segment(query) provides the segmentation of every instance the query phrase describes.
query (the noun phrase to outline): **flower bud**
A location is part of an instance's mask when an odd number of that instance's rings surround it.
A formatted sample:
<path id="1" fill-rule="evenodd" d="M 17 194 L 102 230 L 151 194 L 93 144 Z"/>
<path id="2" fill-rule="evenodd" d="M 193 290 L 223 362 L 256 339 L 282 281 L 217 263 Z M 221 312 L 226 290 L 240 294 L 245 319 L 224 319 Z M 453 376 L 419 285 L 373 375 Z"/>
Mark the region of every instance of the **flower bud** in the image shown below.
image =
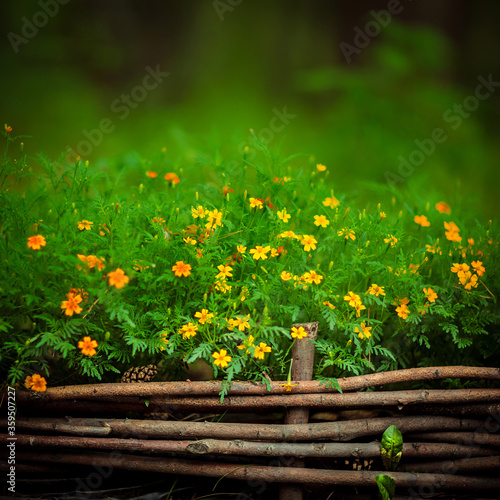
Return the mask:
<path id="1" fill-rule="evenodd" d="M 139 186 L 139 194 L 143 194 L 142 193 L 144 189 L 144 184 L 141 183 Z"/>
<path id="2" fill-rule="evenodd" d="M 105 341 L 108 341 L 110 337 L 110 335 L 111 335 L 109 331 L 106 331 L 105 334 Z"/>

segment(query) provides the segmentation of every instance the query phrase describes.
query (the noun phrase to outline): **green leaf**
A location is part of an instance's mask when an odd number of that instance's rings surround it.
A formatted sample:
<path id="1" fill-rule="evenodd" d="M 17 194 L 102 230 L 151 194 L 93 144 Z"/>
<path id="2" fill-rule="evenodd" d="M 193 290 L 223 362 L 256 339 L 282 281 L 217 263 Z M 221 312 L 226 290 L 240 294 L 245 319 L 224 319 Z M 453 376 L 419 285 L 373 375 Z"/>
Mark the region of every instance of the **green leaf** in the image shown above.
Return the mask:
<path id="1" fill-rule="evenodd" d="M 390 425 L 383 434 L 380 445 L 381 455 L 384 465 L 389 470 L 395 470 L 402 456 L 403 442 L 403 438 L 401 433 L 395 425 Z"/>
<path id="2" fill-rule="evenodd" d="M 375 479 L 380 493 L 379 497 L 383 500 L 391 500 L 395 494 L 395 482 L 393 478 L 385 474 L 377 475 Z"/>

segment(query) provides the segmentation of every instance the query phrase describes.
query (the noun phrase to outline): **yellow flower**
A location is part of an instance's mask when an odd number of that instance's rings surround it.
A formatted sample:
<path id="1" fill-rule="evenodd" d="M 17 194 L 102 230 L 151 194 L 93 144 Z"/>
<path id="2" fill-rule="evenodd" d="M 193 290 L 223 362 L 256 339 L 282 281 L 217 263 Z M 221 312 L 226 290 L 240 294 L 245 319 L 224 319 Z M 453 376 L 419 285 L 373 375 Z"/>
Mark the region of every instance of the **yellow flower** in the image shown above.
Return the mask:
<path id="1" fill-rule="evenodd" d="M 269 246 L 264 247 L 262 246 L 256 246 L 256 248 L 250 250 L 250 253 L 253 254 L 253 259 L 258 260 L 260 259 L 265 260 L 268 258 L 266 254 L 270 251 L 271 247 Z"/>
<path id="2" fill-rule="evenodd" d="M 237 250 L 240 254 L 244 254 L 246 251 L 247 247 L 241 246 L 243 245 L 239 245 L 237 246 Z"/>
<path id="3" fill-rule="evenodd" d="M 429 302 L 433 303 L 438 297 L 437 295 L 432 288 L 423 288 L 423 290 L 426 295 Z"/>
<path id="4" fill-rule="evenodd" d="M 190 322 L 187 324 L 182 326 L 180 330 L 179 329 L 179 333 L 182 333 L 182 337 L 185 339 L 189 339 L 190 337 L 194 337 L 197 333 L 198 327 L 199 326 Z"/>
<path id="5" fill-rule="evenodd" d="M 344 240 L 348 240 L 349 238 L 354 241 L 356 238 L 354 230 L 345 228 L 342 229 L 337 231 L 338 236 L 344 236 Z"/>
<path id="6" fill-rule="evenodd" d="M 299 238 L 300 240 L 300 236 L 297 236 L 293 231 L 289 230 L 287 231 L 285 231 L 279 234 L 278 233 L 278 237 L 283 238 Z"/>
<path id="7" fill-rule="evenodd" d="M 169 342 L 168 338 L 167 340 L 168 332 L 162 332 L 158 335 L 160 336 L 160 340 L 162 343 L 163 344 L 159 346 L 159 348 L 161 351 L 165 350 L 165 345 L 169 343 Z"/>
<path id="8" fill-rule="evenodd" d="M 271 347 L 269 345 L 268 347 L 266 343 L 261 342 L 259 345 L 255 347 L 254 353 L 254 357 L 258 359 L 264 359 L 265 353 L 268 353 L 272 351 Z"/>
<path id="9" fill-rule="evenodd" d="M 384 287 L 381 287 L 376 284 L 373 284 L 369 287 L 368 292 L 368 293 L 374 295 L 378 297 L 380 295 L 384 296 L 385 294 Z"/>
<path id="10" fill-rule="evenodd" d="M 483 266 L 481 261 L 472 261 L 471 264 L 472 267 L 479 277 L 483 275 L 485 271 L 485 267 Z"/>
<path id="11" fill-rule="evenodd" d="M 457 273 L 461 272 L 465 272 L 469 271 L 469 265 L 468 265 L 465 263 L 462 264 L 454 263 L 451 269 L 452 272 Z"/>
<path id="12" fill-rule="evenodd" d="M 210 319 L 214 317 L 214 314 L 210 313 L 207 309 L 202 309 L 201 312 L 196 312 L 194 316 L 198 319 L 199 317 L 198 322 L 203 325 L 206 323 L 211 323 Z"/>
<path id="13" fill-rule="evenodd" d="M 469 271 L 458 271 L 457 275 L 461 284 L 463 285 L 466 290 L 470 290 L 472 287 L 476 288 L 478 284 L 478 276 L 475 274 L 473 274 Z"/>
<path id="14" fill-rule="evenodd" d="M 284 387 L 286 391 L 287 392 L 291 392 L 292 388 L 293 387 L 298 385 L 297 383 L 295 384 L 291 384 L 291 381 L 288 381 L 284 384 L 280 384 L 280 386 Z"/>
<path id="15" fill-rule="evenodd" d="M 92 340 L 90 336 L 85 336 L 82 341 L 78 341 L 78 348 L 81 349 L 83 355 L 89 356 L 89 357 L 93 356 L 97 353 L 96 349 L 98 346 L 98 344 L 96 340 Z"/>
<path id="16" fill-rule="evenodd" d="M 387 217 L 386 213 L 384 212 L 380 212 L 380 220 L 381 220 Z"/>
<path id="17" fill-rule="evenodd" d="M 320 283 L 323 278 L 323 276 L 318 274 L 316 271 L 312 270 L 311 271 L 304 273 L 304 274 L 301 279 L 307 283 L 311 283 L 320 284 Z"/>
<path id="18" fill-rule="evenodd" d="M 262 200 L 254 198 L 249 198 L 249 200 L 251 208 L 254 208 L 263 209 L 263 204 Z"/>
<path id="19" fill-rule="evenodd" d="M 325 171 L 327 167 L 321 164 L 317 164 L 316 167 L 319 172 L 321 172 Z"/>
<path id="20" fill-rule="evenodd" d="M 317 241 L 312 235 L 303 235 L 301 239 L 301 244 L 304 245 L 304 251 L 306 251 L 315 250 Z"/>
<path id="21" fill-rule="evenodd" d="M 372 327 L 369 327 L 365 326 L 365 323 L 361 323 L 361 331 L 357 328 L 359 327 L 355 327 L 354 332 L 359 334 L 358 335 L 358 336 L 360 339 L 367 338 L 367 339 L 371 337 L 371 332 Z"/>
<path id="22" fill-rule="evenodd" d="M 175 265 L 174 266 L 173 265 L 171 270 L 176 274 L 174 275 L 179 277 L 183 276 L 188 277 L 191 273 L 192 268 L 190 264 L 187 264 L 182 261 L 177 261 Z"/>
<path id="23" fill-rule="evenodd" d="M 223 293 L 227 293 L 226 292 L 231 290 L 232 288 L 232 286 L 228 285 L 226 282 L 226 281 L 217 280 L 214 285 L 215 289 Z"/>
<path id="24" fill-rule="evenodd" d="M 348 302 L 349 306 L 354 307 L 356 307 L 362 305 L 362 302 L 359 295 L 356 294 L 351 291 L 349 291 L 347 295 L 344 296 L 344 300 Z"/>
<path id="25" fill-rule="evenodd" d="M 460 242 L 462 239 L 459 233 L 459 229 L 457 225 L 453 222 L 444 222 L 444 226 L 446 230 L 445 235 L 447 239 L 451 241 Z"/>
<path id="26" fill-rule="evenodd" d="M 229 265 L 225 265 L 221 264 L 222 265 L 217 266 L 217 268 L 220 272 L 217 274 L 215 278 L 217 279 L 221 278 L 225 279 L 228 277 L 230 277 L 234 275 L 231 273 L 232 269 Z"/>
<path id="27" fill-rule="evenodd" d="M 123 270 L 119 268 L 115 269 L 117 270 L 111 272 L 107 274 L 108 280 L 110 286 L 114 286 L 118 289 L 120 289 L 124 287 L 130 280 L 128 276 L 126 276 Z"/>
<path id="28" fill-rule="evenodd" d="M 219 226 L 222 226 L 222 215 L 224 214 L 217 209 L 212 210 L 214 211 L 207 211 L 207 222 L 205 225 L 206 228 L 215 228 Z"/>
<path id="29" fill-rule="evenodd" d="M 440 202 L 436 203 L 435 207 L 438 212 L 448 214 L 448 215 L 451 214 L 451 209 L 449 205 L 444 202 Z"/>
<path id="30" fill-rule="evenodd" d="M 365 306 L 361 304 L 357 304 L 355 307 L 356 313 L 356 317 L 360 317 L 361 311 L 366 309 L 366 307 Z"/>
<path id="31" fill-rule="evenodd" d="M 231 330 L 235 328 L 243 332 L 245 329 L 250 327 L 249 322 L 250 316 L 249 314 L 243 318 L 237 317 L 236 319 L 232 319 L 232 318 L 228 320 L 231 326 L 227 328 Z"/>
<path id="32" fill-rule="evenodd" d="M 240 350 L 246 349 L 245 350 L 245 352 L 248 353 L 249 351 L 249 347 L 253 346 L 255 338 L 251 335 L 249 335 L 245 341 L 241 344 L 236 347 Z"/>
<path id="33" fill-rule="evenodd" d="M 316 226 L 320 226 L 324 228 L 325 228 L 329 225 L 330 221 L 323 215 L 314 215 L 314 219 L 315 219 L 314 223 Z"/>
<path id="34" fill-rule="evenodd" d="M 323 302 L 323 306 L 324 305 L 328 307 L 333 310 L 334 308 L 335 310 L 335 306 L 328 301 L 324 301 L 326 302 Z"/>
<path id="35" fill-rule="evenodd" d="M 214 352 L 211 356 L 215 359 L 214 364 L 223 368 L 227 367 L 232 358 L 230 358 L 232 357 L 227 355 L 227 350 L 221 348 L 220 352 Z"/>
<path id="36" fill-rule="evenodd" d="M 333 209 L 333 208 L 337 207 L 340 203 L 337 199 L 336 197 L 332 196 L 333 197 L 328 197 L 322 202 L 325 207 L 329 207 Z"/>
<path id="37" fill-rule="evenodd" d="M 28 238 L 27 246 L 32 249 L 35 250 L 39 250 L 42 246 L 46 246 L 46 241 L 44 236 L 40 235 L 36 235 Z"/>
<path id="38" fill-rule="evenodd" d="M 282 271 L 280 276 L 283 281 L 287 281 L 291 280 L 292 276 L 291 273 L 290 273 L 286 271 Z"/>
<path id="39" fill-rule="evenodd" d="M 397 244 L 398 240 L 398 239 L 394 237 L 396 236 L 390 235 L 388 237 L 384 239 L 385 244 L 386 243 L 390 243 L 391 247 L 393 247 Z"/>
<path id="40" fill-rule="evenodd" d="M 405 304 L 400 304 L 396 309 L 396 311 L 399 317 L 400 317 L 403 319 L 407 319 L 408 315 L 409 315 L 410 311 L 407 305 Z"/>
<path id="41" fill-rule="evenodd" d="M 278 216 L 283 222 L 288 223 L 288 222 L 291 217 L 291 215 L 287 213 L 286 208 L 282 208 L 284 209 L 282 211 L 278 211 L 277 214 Z"/>
<path id="42" fill-rule="evenodd" d="M 438 241 L 436 241 L 433 245 L 427 244 L 426 245 L 426 251 L 430 253 L 436 253 L 440 255 L 442 254 L 440 247 L 438 245 Z"/>
<path id="43" fill-rule="evenodd" d="M 93 224 L 94 223 L 86 220 L 81 220 L 83 221 L 78 222 L 78 229 L 83 230 L 90 230 Z"/>
<path id="44" fill-rule="evenodd" d="M 301 339 L 307 337 L 307 333 L 304 328 L 305 327 L 299 326 L 301 327 L 292 327 L 291 332 L 291 334 L 292 338 Z"/>
<path id="45" fill-rule="evenodd" d="M 418 215 L 414 217 L 415 224 L 416 223 L 422 226 L 423 227 L 429 227 L 430 225 L 430 223 L 425 215 L 422 215 L 418 216 Z"/>
<path id="46" fill-rule="evenodd" d="M 192 207 L 191 208 L 191 214 L 193 218 L 201 218 L 201 219 L 205 218 L 206 214 L 205 210 L 202 206 L 198 205 L 196 208 Z"/>
<path id="47" fill-rule="evenodd" d="M 45 378 L 40 376 L 39 374 L 34 374 L 34 375 L 26 377 L 25 383 L 25 387 L 29 389 L 33 390 L 37 392 L 45 392 L 46 390 L 47 383 Z"/>
<path id="48" fill-rule="evenodd" d="M 72 293 L 67 293 L 67 300 L 62 302 L 61 309 L 65 309 L 65 315 L 71 316 L 75 313 L 78 314 L 83 310 L 78 304 L 82 302 L 82 298 L 80 294 L 76 295 Z"/>

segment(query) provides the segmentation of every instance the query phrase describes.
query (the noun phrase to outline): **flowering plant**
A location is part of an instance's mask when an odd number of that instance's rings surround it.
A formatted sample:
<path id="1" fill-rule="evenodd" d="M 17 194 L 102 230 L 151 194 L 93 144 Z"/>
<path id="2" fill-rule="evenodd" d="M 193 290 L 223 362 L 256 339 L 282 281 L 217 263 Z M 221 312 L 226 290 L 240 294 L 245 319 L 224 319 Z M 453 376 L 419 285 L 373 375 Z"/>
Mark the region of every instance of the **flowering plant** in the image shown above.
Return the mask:
<path id="1" fill-rule="evenodd" d="M 418 191 L 402 193 L 382 187 L 365 202 L 334 192 L 328 180 L 330 169 L 313 161 L 300 162 L 295 158 L 279 160 L 260 143 L 261 157 L 251 164 L 244 159 L 181 161 L 182 167 L 174 166 L 164 152 L 150 162 L 135 158 L 117 174 L 104 175 L 82 160 L 71 165 L 41 157 L 36 164 L 25 157 L 10 159 L 5 151 L 0 178 L 1 368 L 8 380 L 39 391 L 71 377 L 71 381 L 113 380 L 132 365 L 155 363 L 163 380 L 181 378 L 186 367 L 200 359 L 229 384 L 233 379 L 284 380 L 289 373 L 291 348 L 296 339 L 308 338 L 301 322 L 320 321 L 316 343 L 315 378 L 334 383 L 337 376 L 414 366 L 444 364 L 451 358 L 464 364 L 479 363 L 499 351 L 497 294 L 498 290 L 498 242 L 491 223 L 474 222 L 469 212 Z M 211 181 L 199 179 L 202 171 Z M 14 140 L 5 132 L 7 145 Z"/>

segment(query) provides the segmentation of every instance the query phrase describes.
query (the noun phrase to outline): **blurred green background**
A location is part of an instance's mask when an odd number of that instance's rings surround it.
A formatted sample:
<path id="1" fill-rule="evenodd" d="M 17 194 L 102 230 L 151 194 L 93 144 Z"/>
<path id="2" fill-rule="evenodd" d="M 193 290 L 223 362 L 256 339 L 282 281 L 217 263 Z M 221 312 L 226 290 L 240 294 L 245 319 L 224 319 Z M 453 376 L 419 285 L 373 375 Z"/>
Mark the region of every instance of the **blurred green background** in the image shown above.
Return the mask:
<path id="1" fill-rule="evenodd" d="M 444 193 L 447 201 L 478 205 L 485 219 L 495 216 L 498 208 L 500 87 L 491 84 L 489 93 L 483 90 L 481 99 L 474 97 L 481 78 L 500 81 L 499 1 L 438 0 L 434 1 L 230 0 L 155 1 L 151 0 L 18 0 L 0 3 L 0 122 L 13 126 L 13 133 L 32 136 L 25 141 L 29 155 L 42 151 L 54 159 L 70 147 L 92 162 L 110 161 L 133 151 L 146 158 L 156 155 L 164 146 L 178 168 L 209 150 L 231 155 L 249 141 L 250 128 L 272 147 L 281 145 L 286 154 L 305 153 L 293 166 L 307 166 L 311 155 L 330 169 L 330 180 L 337 190 L 353 191 L 367 182 L 387 183 L 388 172 L 396 175 L 397 190 L 414 181 Z M 430 143 L 434 129 L 442 129 L 446 140 Z M 149 68 L 158 68 L 169 76 L 146 78 Z M 401 157 L 414 163 L 400 175 Z M 420 154 L 416 140 L 426 152 Z"/>

